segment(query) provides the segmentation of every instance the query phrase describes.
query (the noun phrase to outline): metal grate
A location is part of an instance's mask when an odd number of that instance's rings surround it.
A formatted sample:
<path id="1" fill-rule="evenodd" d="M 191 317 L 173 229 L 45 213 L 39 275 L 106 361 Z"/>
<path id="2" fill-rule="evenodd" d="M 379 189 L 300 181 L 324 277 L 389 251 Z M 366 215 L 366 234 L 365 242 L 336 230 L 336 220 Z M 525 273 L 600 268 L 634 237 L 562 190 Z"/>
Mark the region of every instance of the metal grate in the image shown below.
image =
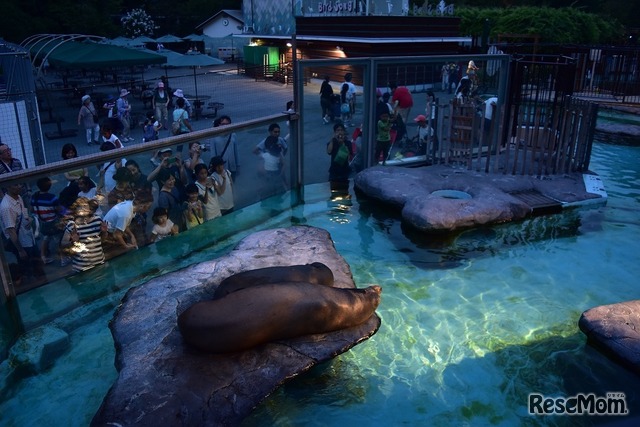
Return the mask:
<path id="1" fill-rule="evenodd" d="M 558 201 L 542 194 L 536 190 L 525 190 L 527 191 L 512 192 L 510 194 L 527 204 L 532 208 L 532 216 L 544 215 L 561 212 L 562 208 L 562 204 Z"/>

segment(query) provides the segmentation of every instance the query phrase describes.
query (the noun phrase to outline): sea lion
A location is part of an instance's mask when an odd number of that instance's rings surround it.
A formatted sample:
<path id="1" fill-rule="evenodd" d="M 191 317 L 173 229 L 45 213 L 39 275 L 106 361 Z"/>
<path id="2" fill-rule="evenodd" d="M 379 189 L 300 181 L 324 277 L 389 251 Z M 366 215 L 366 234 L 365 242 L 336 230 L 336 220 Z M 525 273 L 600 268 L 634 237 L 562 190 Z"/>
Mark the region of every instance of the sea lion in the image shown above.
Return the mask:
<path id="1" fill-rule="evenodd" d="M 283 282 L 304 282 L 328 286 L 333 286 L 334 281 L 334 277 L 330 268 L 319 262 L 315 262 L 311 264 L 286 266 L 276 266 L 246 271 L 232 275 L 223 280 L 215 291 L 213 299 L 219 299 L 233 292 L 253 286 L 278 283 Z"/>
<path id="2" fill-rule="evenodd" d="M 179 329 L 186 343 L 206 352 L 221 353 L 245 350 L 264 343 L 311 334 L 330 332 L 362 324 L 374 313 L 380 301 L 381 286 L 372 286 L 363 289 L 345 288 L 336 288 L 309 283 L 286 282 L 251 287 L 233 292 L 220 299 L 195 303 L 177 317 Z"/>

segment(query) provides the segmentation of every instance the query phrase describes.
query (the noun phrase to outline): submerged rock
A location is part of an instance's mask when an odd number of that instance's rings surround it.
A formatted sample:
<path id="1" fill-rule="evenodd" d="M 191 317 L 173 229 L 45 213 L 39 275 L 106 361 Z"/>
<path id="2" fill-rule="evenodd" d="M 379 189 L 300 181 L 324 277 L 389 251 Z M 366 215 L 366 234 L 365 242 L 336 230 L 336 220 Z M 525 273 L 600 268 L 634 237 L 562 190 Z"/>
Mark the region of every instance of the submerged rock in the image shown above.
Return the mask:
<path id="1" fill-rule="evenodd" d="M 603 199 L 601 195 L 587 192 L 581 173 L 562 175 L 546 176 L 542 179 L 526 175 L 516 175 L 497 173 L 491 174 L 445 165 L 435 165 L 426 167 L 411 168 L 388 166 L 377 166 L 369 168 L 357 174 L 354 181 L 355 188 L 367 196 L 400 209 L 403 221 L 419 230 L 427 232 L 446 232 L 479 226 L 496 224 L 524 219 L 532 214 L 532 208 L 519 194 L 531 194 L 543 196 L 557 203 L 558 207 L 563 204 L 570 205 L 593 199 Z"/>
<path id="2" fill-rule="evenodd" d="M 588 342 L 608 356 L 636 373 L 640 375 L 640 300 L 633 300 L 619 303 L 595 307 L 584 312 L 579 321 L 579 327 L 588 338 Z"/>
<path id="3" fill-rule="evenodd" d="M 282 266 L 320 262 L 331 268 L 335 279 L 334 286 L 344 288 L 355 287 L 349 266 L 336 251 L 329 233 L 321 229 L 309 227 L 292 227 L 265 231 L 248 236 L 229 255 L 159 277 L 128 292 L 111 325 L 116 348 L 116 366 L 120 374 L 91 422 L 93 426 L 112 425 L 163 426 L 184 425 L 237 425 L 262 400 L 280 385 L 317 364 L 330 359 L 372 336 L 379 329 L 380 319 L 375 314 L 359 326 L 324 334 L 309 335 L 259 346 L 243 352 L 224 354 L 206 354 L 185 345 L 177 327 L 177 315 L 195 302 L 212 298 L 217 285 L 227 277 L 243 271 L 278 265 Z"/>

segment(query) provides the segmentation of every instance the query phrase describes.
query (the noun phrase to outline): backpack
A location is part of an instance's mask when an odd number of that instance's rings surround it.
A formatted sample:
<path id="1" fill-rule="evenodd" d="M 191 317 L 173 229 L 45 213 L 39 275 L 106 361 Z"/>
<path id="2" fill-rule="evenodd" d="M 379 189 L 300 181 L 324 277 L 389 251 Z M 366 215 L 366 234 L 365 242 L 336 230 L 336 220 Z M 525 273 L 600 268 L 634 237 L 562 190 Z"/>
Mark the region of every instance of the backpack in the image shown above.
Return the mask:
<path id="1" fill-rule="evenodd" d="M 172 122 L 172 134 L 175 135 L 179 135 L 181 132 L 181 124 L 183 120 L 184 114 L 187 110 L 184 110 L 179 117 L 178 120 Z"/>

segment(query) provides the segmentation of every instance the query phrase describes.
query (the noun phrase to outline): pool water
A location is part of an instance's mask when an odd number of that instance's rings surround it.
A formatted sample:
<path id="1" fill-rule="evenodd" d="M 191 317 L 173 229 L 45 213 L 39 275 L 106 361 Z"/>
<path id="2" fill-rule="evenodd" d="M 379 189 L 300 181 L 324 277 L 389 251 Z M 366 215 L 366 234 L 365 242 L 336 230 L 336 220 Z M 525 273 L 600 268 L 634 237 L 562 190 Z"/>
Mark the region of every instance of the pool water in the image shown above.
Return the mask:
<path id="1" fill-rule="evenodd" d="M 304 224 L 328 229 L 339 252 L 350 265 L 358 287 L 377 282 L 384 288 L 379 313 L 383 324 L 376 335 L 344 354 L 285 385 L 263 402 L 245 422 L 244 426 L 335 426 L 356 423 L 367 426 L 412 425 L 595 425 L 618 420 L 611 417 L 535 417 L 527 414 L 527 395 L 533 392 L 559 397 L 591 392 L 601 397 L 610 391 L 624 391 L 631 416 L 640 416 L 640 379 L 587 346 L 577 324 L 581 312 L 591 307 L 639 298 L 637 283 L 640 271 L 637 254 L 640 236 L 640 147 L 594 144 L 591 168 L 602 177 L 609 197 L 607 205 L 566 211 L 560 214 L 484 229 L 471 230 L 444 238 L 424 237 L 402 227 L 397 211 L 375 208 L 371 202 L 354 196 L 351 200 L 330 201 L 328 185 L 315 185 L 305 188 L 306 204 L 280 215 L 255 229 Z M 44 373 L 18 382 L 0 394 L 0 418 L 3 426 L 87 426 L 117 374 L 113 366 L 115 352 L 107 324 L 112 315 L 111 311 L 71 333 L 72 349 Z M 220 255 L 251 230 L 156 270 L 155 275 Z"/>

